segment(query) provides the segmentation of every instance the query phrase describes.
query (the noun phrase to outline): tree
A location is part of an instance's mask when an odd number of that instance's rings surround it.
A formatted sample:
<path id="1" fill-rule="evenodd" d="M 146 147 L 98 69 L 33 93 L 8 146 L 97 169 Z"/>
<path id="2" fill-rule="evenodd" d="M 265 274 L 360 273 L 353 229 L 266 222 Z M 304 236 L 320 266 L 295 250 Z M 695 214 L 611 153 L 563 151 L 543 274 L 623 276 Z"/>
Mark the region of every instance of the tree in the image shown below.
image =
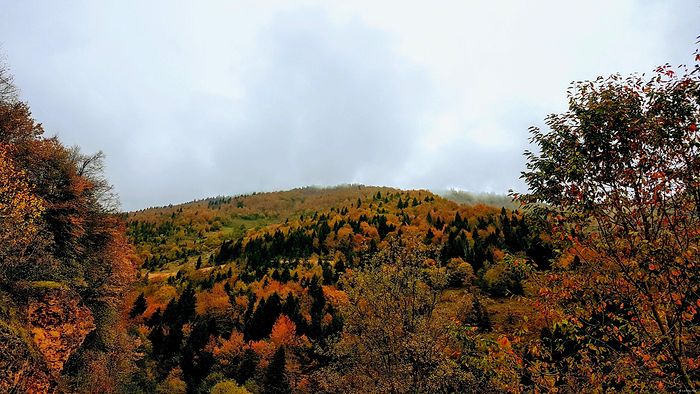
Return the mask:
<path id="1" fill-rule="evenodd" d="M 343 285 L 347 292 L 348 302 L 342 306 L 344 327 L 340 340 L 332 346 L 333 360 L 330 367 L 323 370 L 318 378 L 329 392 L 371 392 L 394 393 L 462 392 L 468 389 L 462 379 L 455 377 L 458 373 L 455 363 L 450 359 L 448 349 L 456 345 L 451 335 L 448 322 L 443 320 L 444 316 L 433 313 L 447 281 L 445 270 L 427 263 L 430 250 L 417 236 L 412 239 L 391 238 L 389 245 L 361 270 L 354 271 L 343 279 Z"/>
<path id="2" fill-rule="evenodd" d="M 55 137 L 47 138 L 41 125 L 33 119 L 28 104 L 19 101 L 6 69 L 0 65 L 0 287 L 6 308 L 14 309 L 16 304 L 27 303 L 27 283 L 64 289 L 76 294 L 93 315 L 95 328 L 82 342 L 62 371 L 68 391 L 83 392 L 89 386 L 98 391 L 117 384 L 127 373 L 131 344 L 125 340 L 126 331 L 119 312 L 124 295 L 134 277 L 132 249 L 126 240 L 123 220 L 104 196 L 112 188 L 103 176 L 103 154 L 84 155 L 76 148 L 67 148 Z"/>
<path id="3" fill-rule="evenodd" d="M 285 346 L 279 346 L 268 366 L 265 372 L 265 377 L 263 389 L 263 394 L 284 394 L 291 393 L 291 389 L 286 374 L 286 363 Z"/>
<path id="4" fill-rule="evenodd" d="M 145 296 L 143 292 L 141 292 L 135 301 L 133 306 L 131 310 L 130 311 L 130 317 L 133 318 L 144 313 L 147 308 L 147 302 L 145 298 Z"/>
<path id="5" fill-rule="evenodd" d="M 216 383 L 212 388 L 210 392 L 212 394 L 249 394 L 249 391 L 243 387 L 240 386 L 233 381 L 229 380 L 223 380 L 223 381 Z"/>
<path id="6" fill-rule="evenodd" d="M 561 248 L 580 260 L 579 269 L 568 269 L 564 264 L 557 266 L 540 292 L 559 319 L 571 323 L 586 345 L 577 355 L 582 362 L 576 372 L 603 386 L 622 381 L 629 388 L 653 386 L 675 391 L 694 391 L 700 378 L 700 336 L 698 315 L 700 283 L 700 140 L 700 74 L 698 66 L 691 73 L 686 69 L 675 70 L 668 65 L 657 68 L 650 79 L 635 75 L 625 78 L 618 75 L 574 84 L 568 91 L 569 111 L 547 117 L 548 132 L 531 127 L 532 140 L 540 152 L 526 152 L 527 170 L 522 174 L 532 193 L 521 197 L 529 210 L 549 217 L 550 228 Z M 583 379 L 570 384 L 581 384 Z"/>
<path id="7" fill-rule="evenodd" d="M 31 187 L 26 180 L 26 173 L 14 164 L 7 151 L 8 147 L 0 142 L 0 281 L 5 280 L 7 271 L 20 261 L 33 240 L 39 229 L 38 222 L 41 214 L 44 209 L 44 205 L 41 199 L 32 193 Z"/>
<path id="8" fill-rule="evenodd" d="M 482 304 L 480 299 L 476 294 L 472 298 L 472 302 L 471 309 L 467 315 L 464 322 L 465 324 L 476 327 L 480 332 L 487 332 L 492 329 L 492 325 L 489 314 L 488 310 Z"/>
<path id="9" fill-rule="evenodd" d="M 259 361 L 259 357 L 255 351 L 247 346 L 243 354 L 242 359 L 237 372 L 236 380 L 239 384 L 243 384 L 250 379 L 254 378 Z"/>
<path id="10" fill-rule="evenodd" d="M 185 288 L 177 303 L 177 310 L 179 314 L 179 318 L 182 323 L 186 322 L 193 319 L 196 314 L 196 293 L 194 288 L 189 283 Z"/>
<path id="11" fill-rule="evenodd" d="M 9 102 L 17 100 L 18 90 L 14 83 L 14 79 L 3 59 L 0 59 L 0 102 Z"/>

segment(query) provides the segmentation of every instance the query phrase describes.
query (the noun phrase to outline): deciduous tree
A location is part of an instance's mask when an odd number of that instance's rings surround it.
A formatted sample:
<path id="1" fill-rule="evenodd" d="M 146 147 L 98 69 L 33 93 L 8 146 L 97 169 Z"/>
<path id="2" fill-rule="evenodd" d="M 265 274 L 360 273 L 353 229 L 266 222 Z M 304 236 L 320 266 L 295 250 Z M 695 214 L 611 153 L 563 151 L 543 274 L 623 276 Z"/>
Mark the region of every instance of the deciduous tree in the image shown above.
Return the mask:
<path id="1" fill-rule="evenodd" d="M 576 269 L 559 267 L 548 276 L 549 281 L 540 292 L 559 315 L 557 319 L 567 321 L 584 345 L 576 355 L 580 361 L 572 375 L 581 374 L 572 384 L 593 383 L 601 387 L 625 385 L 628 389 L 653 387 L 674 390 L 695 390 L 700 378 L 700 330 L 697 310 L 700 306 L 700 145 L 700 72 L 662 66 L 649 78 L 637 75 L 624 78 L 619 75 L 574 84 L 568 91 L 569 110 L 547 117 L 548 131 L 531 128 L 532 139 L 539 152 L 526 152 L 528 170 L 522 174 L 532 193 L 523 198 L 531 210 L 544 212 L 549 218 L 552 231 L 561 247 L 578 257 L 581 265 Z"/>

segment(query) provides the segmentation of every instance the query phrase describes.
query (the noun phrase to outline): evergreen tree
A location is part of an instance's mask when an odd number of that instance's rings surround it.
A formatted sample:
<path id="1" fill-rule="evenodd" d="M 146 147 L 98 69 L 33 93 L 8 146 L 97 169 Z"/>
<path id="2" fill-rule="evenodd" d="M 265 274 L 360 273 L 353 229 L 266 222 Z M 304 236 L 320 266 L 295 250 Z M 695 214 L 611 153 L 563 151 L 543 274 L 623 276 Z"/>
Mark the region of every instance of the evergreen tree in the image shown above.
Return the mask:
<path id="1" fill-rule="evenodd" d="M 196 300 L 196 294 L 194 289 L 191 284 L 188 284 L 178 301 L 177 308 L 179 314 L 179 318 L 182 323 L 186 322 L 194 318 L 195 314 Z"/>
<path id="2" fill-rule="evenodd" d="M 339 280 L 339 276 L 344 273 L 346 269 L 344 261 L 340 259 L 336 262 L 335 267 L 335 271 L 333 279 L 334 282 L 337 282 Z"/>
<path id="3" fill-rule="evenodd" d="M 215 320 L 206 320 L 195 323 L 181 351 L 181 355 L 180 365 L 187 383 L 191 391 L 195 388 L 199 386 L 201 381 L 208 375 L 211 368 L 214 364 L 214 359 L 213 354 L 205 349 L 210 337 L 217 336 L 218 332 Z"/>
<path id="4" fill-rule="evenodd" d="M 291 321 L 295 323 L 296 329 L 297 334 L 301 335 L 305 331 L 307 323 L 303 316 L 301 314 L 301 309 L 300 304 L 298 298 L 291 293 L 286 297 L 282 310 L 282 313 L 289 317 Z"/>
<path id="5" fill-rule="evenodd" d="M 334 275 L 333 276 L 333 271 L 329 263 L 324 261 L 321 265 L 322 265 L 323 283 L 326 285 L 330 285 L 332 284 Z"/>
<path id="6" fill-rule="evenodd" d="M 178 353 L 180 350 L 181 343 L 184 335 L 182 327 L 183 328 L 182 324 L 176 324 L 175 326 L 171 327 L 167 336 L 164 340 L 162 347 L 161 352 L 166 359 Z"/>
<path id="7" fill-rule="evenodd" d="M 492 330 L 492 324 L 490 318 L 489 313 L 483 305 L 478 297 L 475 294 L 472 300 L 472 307 L 470 312 L 467 316 L 465 320 L 466 324 L 477 327 L 480 332 L 486 332 Z"/>
<path id="8" fill-rule="evenodd" d="M 198 270 L 200 269 L 202 264 L 202 260 L 201 256 L 199 256 L 196 262 L 196 264 L 195 268 Z"/>
<path id="9" fill-rule="evenodd" d="M 147 308 L 147 300 L 146 302 L 145 296 L 143 292 L 141 292 L 135 301 L 133 306 L 129 314 L 131 318 L 133 318 L 144 313 Z"/>
<path id="10" fill-rule="evenodd" d="M 170 325 L 174 325 L 178 320 L 177 303 L 173 297 L 167 304 L 162 316 L 162 320 L 164 324 Z"/>
<path id="11" fill-rule="evenodd" d="M 310 308 L 311 324 L 309 335 L 313 338 L 320 338 L 323 331 L 322 328 L 322 323 L 326 301 L 318 276 L 314 275 L 308 289 L 308 293 L 312 299 L 311 310 Z"/>
<path id="12" fill-rule="evenodd" d="M 424 239 L 424 243 L 428 244 L 431 243 L 434 237 L 434 234 L 431 228 L 429 228 Z"/>
<path id="13" fill-rule="evenodd" d="M 263 389 L 263 394 L 284 394 L 291 393 L 291 389 L 286 374 L 286 358 L 284 346 L 280 346 L 275 353 L 266 370 Z"/>
<path id="14" fill-rule="evenodd" d="M 153 327 L 157 325 L 160 325 L 162 321 L 162 313 L 160 308 L 157 308 L 156 310 L 147 321 L 147 325 Z"/>
<path id="15" fill-rule="evenodd" d="M 158 326 L 154 326 L 148 336 L 151 343 L 152 354 L 156 357 L 162 353 L 165 340 L 165 336 L 162 328 L 159 324 Z"/>
<path id="16" fill-rule="evenodd" d="M 273 326 L 282 311 L 281 299 L 277 293 L 273 293 L 268 299 L 261 299 L 257 307 L 245 327 L 244 334 L 246 340 L 259 340 L 265 338 L 270 335 Z"/>
<path id="17" fill-rule="evenodd" d="M 238 384 L 243 384 L 250 379 L 254 378 L 259 362 L 259 358 L 256 352 L 250 347 L 246 347 L 240 364 L 237 373 L 236 380 Z"/>

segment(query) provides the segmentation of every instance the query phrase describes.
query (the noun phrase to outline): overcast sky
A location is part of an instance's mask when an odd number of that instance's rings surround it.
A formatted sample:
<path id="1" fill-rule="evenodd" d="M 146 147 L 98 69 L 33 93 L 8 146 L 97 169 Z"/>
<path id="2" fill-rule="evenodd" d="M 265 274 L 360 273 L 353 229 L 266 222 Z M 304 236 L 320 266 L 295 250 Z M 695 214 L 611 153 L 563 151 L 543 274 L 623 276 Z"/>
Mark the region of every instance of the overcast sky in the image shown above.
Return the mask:
<path id="1" fill-rule="evenodd" d="M 192 200 L 197 198 L 316 185 L 356 183 L 402 187 L 500 192 L 525 189 L 519 178 L 530 125 L 541 125 L 546 114 L 565 110 L 565 91 L 570 82 L 613 73 L 648 72 L 661 63 L 691 63 L 700 29 L 700 3 L 691 0 L 547 1 L 235 1 L 0 1 L 0 45 L 21 92 L 49 134 L 57 134 L 64 143 L 80 145 L 86 153 L 102 149 L 107 155 L 107 172 L 127 210 Z"/>

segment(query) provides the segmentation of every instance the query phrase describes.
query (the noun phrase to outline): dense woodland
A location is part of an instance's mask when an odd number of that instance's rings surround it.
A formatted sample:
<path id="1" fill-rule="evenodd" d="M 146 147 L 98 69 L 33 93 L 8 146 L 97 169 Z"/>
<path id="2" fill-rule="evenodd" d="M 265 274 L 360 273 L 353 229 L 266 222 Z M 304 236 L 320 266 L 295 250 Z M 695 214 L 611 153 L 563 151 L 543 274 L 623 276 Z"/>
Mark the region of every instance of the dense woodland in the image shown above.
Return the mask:
<path id="1" fill-rule="evenodd" d="M 291 390 L 341 390 L 351 382 L 359 385 L 356 390 L 369 390 L 378 378 L 343 364 L 353 361 L 357 369 L 370 354 L 345 354 L 350 327 L 368 328 L 370 318 L 378 318 L 376 323 L 397 322 L 395 342 L 382 345 L 386 357 L 396 357 L 407 370 L 383 383 L 388 391 L 402 392 L 409 389 L 407 375 L 423 374 L 422 380 L 432 378 L 433 369 L 454 361 L 454 368 L 440 373 L 461 374 L 469 370 L 443 352 L 433 355 L 436 366 L 412 366 L 404 342 L 418 321 L 445 319 L 440 329 L 477 329 L 484 332 L 483 339 L 496 340 L 485 303 L 498 302 L 507 315 L 493 318 L 509 321 L 498 329 L 510 330 L 523 322 L 516 311 L 532 309 L 519 299 L 525 294 L 524 282 L 529 272 L 547 269 L 554 252 L 536 222 L 517 211 L 483 205 L 463 206 L 425 191 L 409 191 L 353 185 L 328 189 L 307 189 L 205 200 L 179 206 L 151 209 L 129 215 L 128 235 L 142 259 L 142 291 L 134 301 L 132 315 L 148 348 L 150 371 L 144 364 L 145 381 L 180 380 L 191 390 L 207 391 L 225 376 L 253 390 L 270 391 L 264 372 L 282 347 Z M 413 295 L 403 294 L 404 288 L 378 290 L 377 297 L 396 297 L 390 305 L 377 306 L 377 317 L 360 314 L 352 308 L 381 280 L 390 288 L 403 275 L 421 291 Z M 440 340 L 435 346 L 459 346 L 459 339 L 427 330 L 426 340 Z M 464 391 L 476 382 L 465 375 L 444 390 Z M 398 305 L 409 301 L 404 297 L 414 297 L 412 309 L 401 310 Z M 185 327 L 192 332 L 186 343 L 181 335 Z M 379 344 L 366 343 L 369 352 L 378 351 Z M 424 382 L 425 390 L 435 390 L 434 383 Z M 355 340 L 371 340 L 361 332 Z M 178 371 L 177 380 L 171 375 L 174 368 Z M 190 366 L 192 360 L 202 361 Z"/>
<path id="2" fill-rule="evenodd" d="M 353 185 L 218 197 L 127 213 L 117 212 L 115 197 L 102 171 L 102 154 L 86 155 L 46 136 L 25 103 L 19 101 L 5 70 L 0 79 L 0 306 L 0 365 L 10 373 L 0 379 L 0 387 L 7 392 L 174 393 L 350 393 L 691 392 L 700 388 L 700 279 L 698 261 L 700 240 L 700 70 L 662 66 L 652 76 L 610 77 L 574 84 L 569 92 L 569 110 L 546 118 L 548 130 L 531 129 L 534 152 L 526 152 L 528 194 L 513 193 L 508 202 L 489 195 L 486 202 L 452 192 L 443 197 L 427 191 Z M 43 337 L 60 335 L 33 323 L 30 304 L 55 291 L 87 308 L 91 327 L 53 372 Z M 48 383 L 40 388 L 28 376 L 39 371 Z"/>

